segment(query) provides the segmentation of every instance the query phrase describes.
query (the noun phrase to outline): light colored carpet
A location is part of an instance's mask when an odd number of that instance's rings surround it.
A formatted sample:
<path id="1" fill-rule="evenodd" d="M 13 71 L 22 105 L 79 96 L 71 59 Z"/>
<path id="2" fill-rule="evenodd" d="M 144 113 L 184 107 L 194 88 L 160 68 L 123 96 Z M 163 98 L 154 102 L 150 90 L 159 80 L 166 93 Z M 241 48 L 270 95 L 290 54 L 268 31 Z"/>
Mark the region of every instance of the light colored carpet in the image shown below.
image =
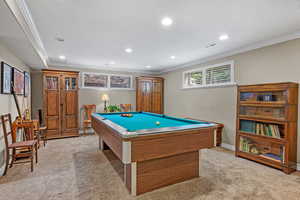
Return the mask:
<path id="1" fill-rule="evenodd" d="M 274 199 L 279 200 L 300 200 L 300 176 L 298 172 L 291 175 L 286 175 L 280 171 L 246 160 L 234 157 L 233 153 L 219 148 L 212 150 L 205 150 L 202 155 L 203 160 L 201 177 L 188 181 L 170 186 L 135 197 L 129 194 L 122 181 L 122 165 L 110 151 L 106 151 L 103 153 L 98 150 L 98 140 L 96 136 L 83 136 L 85 137 L 55 140 L 50 141 L 46 147 L 40 149 L 40 160 L 33 173 L 30 172 L 30 168 L 28 164 L 20 165 L 16 166 L 9 170 L 7 176 L 0 178 L 0 200 L 49 200 L 67 200 L 71 199 L 78 200 L 128 200 L 132 199 L 145 200 L 163 200 L 167 199 L 186 200 L 220 200 L 225 199 L 270 200 Z"/>

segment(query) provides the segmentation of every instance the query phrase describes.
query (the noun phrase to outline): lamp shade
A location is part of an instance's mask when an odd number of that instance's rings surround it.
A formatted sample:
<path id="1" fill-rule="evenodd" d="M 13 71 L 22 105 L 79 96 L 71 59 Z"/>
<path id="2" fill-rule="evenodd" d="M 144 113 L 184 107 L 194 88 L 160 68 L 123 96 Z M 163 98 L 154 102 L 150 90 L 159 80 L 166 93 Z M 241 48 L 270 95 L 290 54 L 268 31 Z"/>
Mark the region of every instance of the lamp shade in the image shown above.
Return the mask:
<path id="1" fill-rule="evenodd" d="M 109 101 L 109 97 L 108 94 L 103 94 L 101 97 L 102 101 Z"/>

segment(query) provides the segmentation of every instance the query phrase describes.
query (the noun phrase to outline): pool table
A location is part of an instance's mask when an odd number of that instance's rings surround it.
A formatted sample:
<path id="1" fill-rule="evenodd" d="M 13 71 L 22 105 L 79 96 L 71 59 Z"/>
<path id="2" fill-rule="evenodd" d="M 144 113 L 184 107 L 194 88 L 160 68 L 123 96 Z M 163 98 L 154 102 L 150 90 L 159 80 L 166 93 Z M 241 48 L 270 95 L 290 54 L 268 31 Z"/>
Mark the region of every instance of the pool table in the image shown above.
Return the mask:
<path id="1" fill-rule="evenodd" d="M 99 147 L 102 151 L 106 148 L 111 149 L 124 165 L 124 181 L 126 186 L 132 195 L 138 195 L 161 187 L 180 182 L 200 176 L 201 153 L 201 149 L 210 148 L 216 146 L 216 133 L 217 125 L 213 123 L 199 121 L 182 118 L 178 118 L 164 115 L 145 112 L 130 112 L 124 114 L 131 114 L 130 117 L 121 116 L 122 113 L 92 113 L 92 126 L 99 137 Z"/>

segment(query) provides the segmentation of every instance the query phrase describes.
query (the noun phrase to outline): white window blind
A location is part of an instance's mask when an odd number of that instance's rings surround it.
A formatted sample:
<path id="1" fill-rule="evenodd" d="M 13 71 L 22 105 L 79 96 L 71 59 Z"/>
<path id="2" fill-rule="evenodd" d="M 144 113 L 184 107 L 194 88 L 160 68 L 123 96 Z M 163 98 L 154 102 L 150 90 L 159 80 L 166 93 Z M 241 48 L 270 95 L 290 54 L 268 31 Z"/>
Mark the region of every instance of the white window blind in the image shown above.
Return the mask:
<path id="1" fill-rule="evenodd" d="M 215 84 L 226 83 L 231 82 L 231 65 L 225 65 L 223 66 L 214 67 L 208 68 L 206 70 L 206 84 L 211 85 L 211 84 Z"/>
<path id="2" fill-rule="evenodd" d="M 234 70 L 233 61 L 214 65 L 213 66 L 209 66 L 183 72 L 183 88 L 189 88 L 206 87 L 217 86 L 230 85 L 235 84 L 234 75 Z"/>
<path id="3" fill-rule="evenodd" d="M 203 71 L 196 71 L 194 72 L 189 72 L 185 74 L 186 81 L 187 85 L 191 86 L 202 85 L 203 85 Z"/>

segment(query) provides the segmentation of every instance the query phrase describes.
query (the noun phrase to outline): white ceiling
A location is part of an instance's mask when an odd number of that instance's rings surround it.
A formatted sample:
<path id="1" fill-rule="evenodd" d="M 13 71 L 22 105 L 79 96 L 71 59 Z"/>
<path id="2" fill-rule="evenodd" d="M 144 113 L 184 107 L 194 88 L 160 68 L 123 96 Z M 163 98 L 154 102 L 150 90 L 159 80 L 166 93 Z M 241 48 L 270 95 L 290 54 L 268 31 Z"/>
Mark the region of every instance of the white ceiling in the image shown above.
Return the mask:
<path id="1" fill-rule="evenodd" d="M 216 55 L 226 53 L 262 41 L 270 40 L 288 34 L 300 31 L 300 0 L 251 0 L 246 1 L 234 0 L 126 0 L 25 0 L 49 58 L 48 62 L 49 66 L 71 66 L 85 68 L 113 69 L 138 71 L 149 70 L 144 67 L 151 64 L 151 71 L 158 71 L 169 70 L 175 67 Z M 168 15 L 175 21 L 170 28 L 162 27 L 159 20 Z M 223 33 L 229 34 L 230 39 L 222 42 L 217 39 Z M 65 55 L 67 59 L 64 63 L 57 58 L 61 55 Z M 133 49 L 132 54 L 125 53 L 124 49 L 129 47 Z M 214 42 L 218 43 L 214 47 L 206 48 L 207 45 Z M 61 37 L 66 40 L 62 42 L 56 41 L 55 37 Z M 113 60 L 116 65 L 106 65 Z M 176 56 L 175 60 L 169 59 L 172 55 Z M 24 49 L 21 53 L 28 54 Z M 1 29 L 1 36 L 4 29 Z"/>
<path id="2" fill-rule="evenodd" d="M 26 37 L 23 31 L 10 11 L 4 1 L 0 1 L 0 43 L 3 44 L 18 57 L 21 58 L 24 63 L 25 64 L 29 66 L 43 66 L 42 62 L 34 50 L 34 49 L 29 41 Z"/>

